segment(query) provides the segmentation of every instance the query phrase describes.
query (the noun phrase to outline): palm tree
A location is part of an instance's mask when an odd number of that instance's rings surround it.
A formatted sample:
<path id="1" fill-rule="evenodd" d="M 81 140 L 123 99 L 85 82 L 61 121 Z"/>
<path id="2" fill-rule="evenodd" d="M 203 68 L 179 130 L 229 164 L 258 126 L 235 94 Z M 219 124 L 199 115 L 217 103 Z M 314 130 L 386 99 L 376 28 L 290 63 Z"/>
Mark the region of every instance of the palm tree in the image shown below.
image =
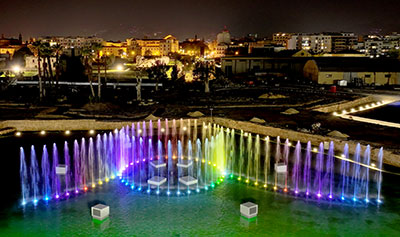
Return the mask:
<path id="1" fill-rule="evenodd" d="M 33 46 L 36 52 L 36 55 L 38 59 L 38 71 L 39 89 L 39 98 L 41 102 L 43 98 L 43 88 L 41 74 L 40 57 L 41 59 L 40 52 L 40 48 L 41 42 L 39 41 L 35 41 L 33 44 Z"/>
<path id="2" fill-rule="evenodd" d="M 136 85 L 137 97 L 137 101 L 141 101 L 141 88 L 142 78 L 141 78 L 138 76 L 136 76 L 136 80 L 137 84 Z"/>
<path id="3" fill-rule="evenodd" d="M 63 49 L 61 45 L 57 44 L 52 47 L 53 49 L 54 54 L 55 52 L 56 58 L 56 69 L 55 67 L 56 72 L 55 77 L 56 75 L 56 84 L 58 88 L 59 80 L 60 72 L 61 70 L 60 65 L 59 58 L 62 52 L 62 48 Z"/>
<path id="4" fill-rule="evenodd" d="M 96 54 L 96 59 L 98 71 L 98 98 L 100 102 L 101 96 L 101 82 L 100 71 L 100 67 L 102 63 L 101 62 L 100 52 L 103 47 L 102 44 L 98 43 L 94 43 L 91 48 L 94 53 Z"/>
<path id="5" fill-rule="evenodd" d="M 51 78 L 51 84 L 55 83 L 54 82 L 52 70 L 51 59 L 52 54 L 53 56 L 53 49 L 48 42 L 45 42 L 41 44 L 40 47 L 41 54 L 43 58 L 43 63 L 45 74 L 50 80 Z M 47 64 L 46 62 L 47 59 Z"/>
<path id="6" fill-rule="evenodd" d="M 142 79 L 144 72 L 145 74 L 147 70 L 144 68 L 140 67 L 136 67 L 134 70 L 134 75 L 136 79 L 136 87 L 137 97 L 137 101 L 141 101 L 141 93 Z"/>
<path id="7" fill-rule="evenodd" d="M 107 83 L 107 65 L 110 64 L 110 59 L 111 61 L 110 57 L 106 56 L 103 57 L 104 69 L 104 85 L 106 89 Z"/>
<path id="8" fill-rule="evenodd" d="M 195 69 L 193 70 L 193 74 L 200 80 L 204 82 L 205 88 L 205 93 L 209 93 L 210 92 L 209 85 L 209 81 L 210 77 L 215 76 L 216 72 L 215 70 L 215 66 L 210 62 L 200 62 L 200 61 L 195 64 Z"/>
<path id="9" fill-rule="evenodd" d="M 81 53 L 83 57 L 84 62 L 83 62 L 85 69 L 85 74 L 87 75 L 90 86 L 91 91 L 92 95 L 92 98 L 95 98 L 95 95 L 96 97 L 92 83 L 92 73 L 91 58 L 92 52 L 91 48 L 87 47 L 86 47 L 84 48 L 83 48 Z"/>

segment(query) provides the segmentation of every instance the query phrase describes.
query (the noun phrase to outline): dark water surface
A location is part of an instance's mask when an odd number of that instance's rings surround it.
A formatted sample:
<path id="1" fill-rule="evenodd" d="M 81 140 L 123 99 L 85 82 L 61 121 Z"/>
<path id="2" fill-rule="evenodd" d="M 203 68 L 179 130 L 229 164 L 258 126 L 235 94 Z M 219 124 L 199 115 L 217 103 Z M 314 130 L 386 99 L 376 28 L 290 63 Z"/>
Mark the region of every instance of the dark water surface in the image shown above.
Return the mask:
<path id="1" fill-rule="evenodd" d="M 395 102 L 384 106 L 362 112 L 356 113 L 355 115 L 362 117 L 386 121 L 389 122 L 400 123 L 400 100 L 399 102 Z"/>

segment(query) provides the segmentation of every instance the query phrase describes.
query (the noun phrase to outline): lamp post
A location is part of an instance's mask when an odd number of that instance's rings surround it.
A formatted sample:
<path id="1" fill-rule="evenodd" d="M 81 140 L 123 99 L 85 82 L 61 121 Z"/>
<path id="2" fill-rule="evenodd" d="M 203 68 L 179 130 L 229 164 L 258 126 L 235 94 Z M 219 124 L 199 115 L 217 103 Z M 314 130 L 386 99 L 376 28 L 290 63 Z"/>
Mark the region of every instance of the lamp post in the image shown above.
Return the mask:
<path id="1" fill-rule="evenodd" d="M 21 71 L 21 69 L 19 65 L 15 65 L 15 67 L 14 65 L 12 69 L 15 74 L 19 74 Z"/>
<path id="2" fill-rule="evenodd" d="M 14 80 L 17 81 L 21 75 L 22 74 L 22 70 L 20 66 L 18 65 L 16 65 L 12 67 L 12 70 L 14 74 Z"/>

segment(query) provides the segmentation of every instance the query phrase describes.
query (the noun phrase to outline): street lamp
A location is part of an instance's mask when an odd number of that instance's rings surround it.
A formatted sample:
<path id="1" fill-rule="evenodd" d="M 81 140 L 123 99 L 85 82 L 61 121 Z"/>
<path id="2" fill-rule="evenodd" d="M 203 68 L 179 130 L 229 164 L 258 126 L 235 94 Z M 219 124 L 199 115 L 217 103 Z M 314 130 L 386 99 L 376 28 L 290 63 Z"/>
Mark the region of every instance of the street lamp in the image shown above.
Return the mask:
<path id="1" fill-rule="evenodd" d="M 16 65 L 12 67 L 12 71 L 16 74 L 20 73 L 21 69 L 19 65 Z"/>
<path id="2" fill-rule="evenodd" d="M 123 70 L 123 66 L 122 65 L 118 65 L 117 68 L 118 71 L 122 71 Z"/>

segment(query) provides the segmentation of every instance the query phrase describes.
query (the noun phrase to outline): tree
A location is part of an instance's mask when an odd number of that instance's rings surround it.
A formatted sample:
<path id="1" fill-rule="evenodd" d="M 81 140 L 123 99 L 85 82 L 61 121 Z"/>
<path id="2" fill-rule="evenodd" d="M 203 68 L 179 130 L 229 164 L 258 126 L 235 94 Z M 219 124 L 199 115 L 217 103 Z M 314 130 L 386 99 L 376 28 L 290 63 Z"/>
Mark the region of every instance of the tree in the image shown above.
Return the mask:
<path id="1" fill-rule="evenodd" d="M 205 93 L 209 93 L 210 92 L 209 85 L 209 80 L 211 77 L 215 77 L 216 73 L 214 64 L 210 62 L 204 62 L 200 61 L 195 64 L 195 67 L 193 71 L 194 76 L 199 80 L 204 82 L 205 89 Z"/>
<path id="2" fill-rule="evenodd" d="M 150 80 L 153 79 L 157 80 L 156 81 L 156 85 L 155 90 L 158 91 L 158 85 L 160 81 L 165 82 L 167 78 L 167 73 L 166 75 L 167 69 L 167 68 L 165 64 L 162 61 L 158 60 L 157 60 L 153 66 L 147 69 L 148 76 Z"/>
<path id="3" fill-rule="evenodd" d="M 85 74 L 87 75 L 91 91 L 92 95 L 92 98 L 96 98 L 94 97 L 96 96 L 94 90 L 92 83 L 92 76 L 93 78 L 92 71 L 91 58 L 92 52 L 91 48 L 87 47 L 86 47 L 82 49 L 82 54 L 84 62 L 83 62 L 85 69 Z"/>
<path id="4" fill-rule="evenodd" d="M 145 55 L 143 56 L 147 57 L 151 57 L 153 55 L 151 51 L 150 50 L 146 50 L 145 53 Z"/>
<path id="5" fill-rule="evenodd" d="M 120 49 L 118 51 L 118 56 L 121 57 L 124 55 L 124 50 Z"/>
<path id="6" fill-rule="evenodd" d="M 110 63 L 111 65 L 111 58 L 107 56 L 105 56 L 103 57 L 104 69 L 104 85 L 106 88 L 107 84 L 107 67 Z"/>
<path id="7" fill-rule="evenodd" d="M 46 79 L 51 79 L 53 82 L 53 76 L 51 62 L 51 57 L 53 54 L 53 49 L 48 42 L 34 41 L 33 46 L 36 52 L 36 54 L 38 58 L 38 74 L 39 84 L 40 102 L 46 94 L 46 89 L 43 85 L 43 82 L 46 82 Z M 43 67 L 43 75 L 41 70 Z"/>
<path id="8" fill-rule="evenodd" d="M 96 56 L 96 60 L 98 72 L 98 98 L 100 102 L 101 96 L 101 82 L 100 71 L 100 67 L 103 63 L 101 62 L 100 51 L 101 51 L 103 47 L 102 44 L 98 43 L 93 43 L 91 47 L 93 53 L 94 52 Z"/>
<path id="9" fill-rule="evenodd" d="M 61 73 L 60 56 L 62 53 L 62 46 L 58 44 L 57 44 L 53 46 L 53 52 L 55 53 L 56 57 L 55 73 L 56 79 L 56 85 L 58 88 L 60 73 Z"/>
<path id="10" fill-rule="evenodd" d="M 137 101 L 141 101 L 141 88 L 142 78 L 136 77 L 136 81 L 137 81 L 136 85 L 137 97 Z"/>
<path id="11" fill-rule="evenodd" d="M 171 80 L 174 82 L 178 80 L 178 78 L 179 74 L 177 65 L 174 65 L 172 69 L 171 76 Z"/>
<path id="12" fill-rule="evenodd" d="M 400 59 L 400 50 L 398 49 L 392 49 L 388 52 L 388 56 L 392 58 Z"/>
<path id="13" fill-rule="evenodd" d="M 54 81 L 52 68 L 51 61 L 51 56 L 53 56 L 53 49 L 48 42 L 43 42 L 45 43 L 41 43 L 40 48 L 41 54 L 43 58 L 43 66 L 46 78 L 51 80 L 51 84 L 53 84 Z M 47 59 L 47 63 L 46 61 Z"/>
<path id="14" fill-rule="evenodd" d="M 147 72 L 147 69 L 142 67 L 135 67 L 134 69 L 133 67 L 134 76 L 136 79 L 136 83 L 137 101 L 141 101 L 141 92 L 142 80 L 143 74 Z"/>
<path id="15" fill-rule="evenodd" d="M 43 98 L 43 88 L 41 75 L 40 58 L 40 49 L 41 42 L 39 41 L 35 41 L 33 44 L 33 46 L 36 52 L 36 55 L 38 59 L 38 71 L 39 89 L 39 98 L 41 102 Z"/>

